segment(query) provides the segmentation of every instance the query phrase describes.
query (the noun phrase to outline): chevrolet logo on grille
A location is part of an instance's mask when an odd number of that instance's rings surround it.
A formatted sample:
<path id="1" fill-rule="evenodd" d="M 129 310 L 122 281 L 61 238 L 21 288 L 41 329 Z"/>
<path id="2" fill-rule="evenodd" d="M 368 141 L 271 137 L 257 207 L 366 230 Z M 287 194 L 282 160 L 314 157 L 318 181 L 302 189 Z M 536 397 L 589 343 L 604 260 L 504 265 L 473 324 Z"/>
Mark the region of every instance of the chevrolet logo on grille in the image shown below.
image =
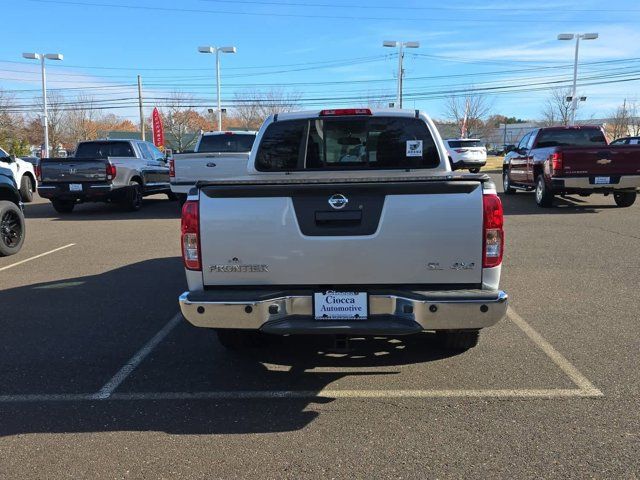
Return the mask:
<path id="1" fill-rule="evenodd" d="M 604 158 L 602 159 L 597 160 L 597 163 L 601 165 L 606 165 L 612 162 L 612 160 Z"/>

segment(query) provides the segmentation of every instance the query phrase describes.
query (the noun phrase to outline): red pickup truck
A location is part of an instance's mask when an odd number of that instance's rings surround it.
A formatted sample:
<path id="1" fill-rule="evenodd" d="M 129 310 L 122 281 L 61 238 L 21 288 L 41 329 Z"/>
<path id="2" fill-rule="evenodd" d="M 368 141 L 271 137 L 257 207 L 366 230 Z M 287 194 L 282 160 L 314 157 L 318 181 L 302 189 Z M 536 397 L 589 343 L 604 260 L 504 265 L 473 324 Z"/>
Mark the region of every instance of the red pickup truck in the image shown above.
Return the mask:
<path id="1" fill-rule="evenodd" d="M 538 128 L 526 134 L 520 141 L 517 147 L 505 157 L 503 165 L 503 186 L 505 194 L 513 194 L 517 190 L 535 190 L 536 203 L 542 207 L 552 207 L 555 195 L 578 194 L 585 197 L 594 194 L 612 195 L 618 207 L 629 207 L 635 202 L 637 191 L 640 187 L 640 149 L 635 145 L 609 145 L 602 128 L 598 126 L 572 126 L 561 127 Z"/>

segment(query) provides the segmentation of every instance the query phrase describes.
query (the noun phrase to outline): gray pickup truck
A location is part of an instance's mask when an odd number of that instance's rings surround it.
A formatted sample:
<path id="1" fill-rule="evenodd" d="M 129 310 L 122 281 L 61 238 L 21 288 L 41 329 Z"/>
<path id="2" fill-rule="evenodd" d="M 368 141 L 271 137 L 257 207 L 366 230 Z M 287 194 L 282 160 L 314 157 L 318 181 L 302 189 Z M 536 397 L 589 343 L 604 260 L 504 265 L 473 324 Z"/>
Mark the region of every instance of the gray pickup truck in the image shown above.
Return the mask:
<path id="1" fill-rule="evenodd" d="M 184 317 L 195 326 L 215 329 L 222 344 L 233 349 L 269 335 L 315 334 L 357 336 L 421 334 L 434 331 L 444 348 L 463 350 L 476 346 L 480 329 L 497 323 L 507 312 L 507 296 L 499 287 L 504 242 L 502 205 L 491 179 L 486 175 L 452 173 L 444 144 L 430 118 L 415 110 L 342 109 L 278 114 L 267 119 L 258 134 L 245 176 L 199 183 L 189 195 L 182 212 L 182 250 L 189 290 L 178 298 Z"/>
<path id="2" fill-rule="evenodd" d="M 62 158 L 45 158 L 40 162 L 38 194 L 43 197 L 51 200 L 54 209 L 60 213 L 70 213 L 78 202 L 113 202 L 120 203 L 130 210 L 134 211 L 140 209 L 143 196 L 162 193 L 167 194 L 170 200 L 174 200 L 176 196 L 170 191 L 169 168 L 162 152 L 149 142 L 133 140 L 98 140 L 79 143 L 74 157 Z"/>

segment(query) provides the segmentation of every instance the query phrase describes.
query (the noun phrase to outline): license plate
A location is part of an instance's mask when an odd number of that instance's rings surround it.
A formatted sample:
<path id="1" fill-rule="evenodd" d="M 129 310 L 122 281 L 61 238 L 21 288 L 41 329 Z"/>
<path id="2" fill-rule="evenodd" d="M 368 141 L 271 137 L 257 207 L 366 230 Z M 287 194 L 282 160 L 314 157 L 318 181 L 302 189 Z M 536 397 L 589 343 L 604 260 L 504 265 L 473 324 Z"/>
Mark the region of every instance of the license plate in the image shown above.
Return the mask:
<path id="1" fill-rule="evenodd" d="M 69 191 L 75 192 L 78 191 L 82 191 L 82 184 L 69 184 Z"/>
<path id="2" fill-rule="evenodd" d="M 611 183 L 610 181 L 610 177 L 606 177 L 598 176 L 596 178 L 595 176 L 594 183 L 597 184 L 607 184 Z"/>
<path id="3" fill-rule="evenodd" d="M 329 291 L 320 293 L 314 293 L 314 315 L 316 320 L 362 320 L 367 318 L 368 314 L 368 298 L 366 292 L 344 292 Z"/>

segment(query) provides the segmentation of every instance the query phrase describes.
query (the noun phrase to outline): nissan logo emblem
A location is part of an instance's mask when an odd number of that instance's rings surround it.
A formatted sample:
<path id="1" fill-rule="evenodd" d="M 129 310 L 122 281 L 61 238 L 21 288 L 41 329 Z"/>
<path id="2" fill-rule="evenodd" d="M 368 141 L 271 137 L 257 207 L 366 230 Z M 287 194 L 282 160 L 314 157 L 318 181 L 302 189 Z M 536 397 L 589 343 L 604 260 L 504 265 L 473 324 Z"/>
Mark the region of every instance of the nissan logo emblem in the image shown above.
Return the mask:
<path id="1" fill-rule="evenodd" d="M 350 201 L 344 195 L 340 194 L 333 194 L 328 200 L 329 205 L 333 208 L 336 209 L 341 209 L 345 207 L 348 203 Z"/>

